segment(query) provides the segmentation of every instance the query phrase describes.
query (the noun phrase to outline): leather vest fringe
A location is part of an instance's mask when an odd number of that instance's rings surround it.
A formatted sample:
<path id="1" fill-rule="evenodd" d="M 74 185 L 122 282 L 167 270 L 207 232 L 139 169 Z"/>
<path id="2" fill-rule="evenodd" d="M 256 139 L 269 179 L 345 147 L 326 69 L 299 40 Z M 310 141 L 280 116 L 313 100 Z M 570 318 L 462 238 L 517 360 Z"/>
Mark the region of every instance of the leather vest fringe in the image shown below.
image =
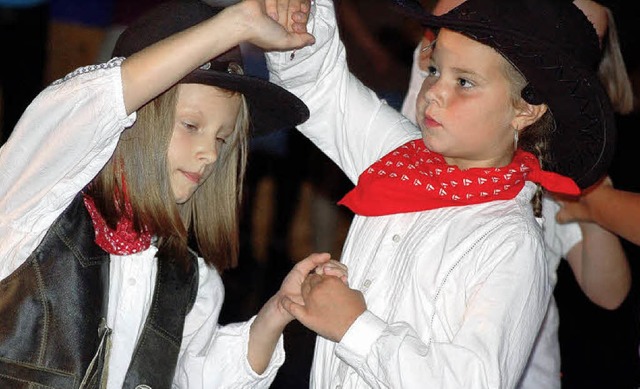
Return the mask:
<path id="1" fill-rule="evenodd" d="M 91 219 L 83 203 L 80 194 L 53 224 L 38 247 L 22 265 L 0 283 L 0 389 L 24 389 L 40 387 L 61 389 L 102 388 L 106 383 L 106 365 L 110 342 L 110 330 L 106 326 L 110 256 L 94 243 L 94 231 Z M 185 317 L 195 302 L 198 287 L 197 256 L 191 252 L 192 265 L 187 273 L 175 261 L 159 258 L 156 284 L 150 310 L 127 372 L 123 388 L 149 387 L 155 389 L 171 387 L 181 343 Z"/>

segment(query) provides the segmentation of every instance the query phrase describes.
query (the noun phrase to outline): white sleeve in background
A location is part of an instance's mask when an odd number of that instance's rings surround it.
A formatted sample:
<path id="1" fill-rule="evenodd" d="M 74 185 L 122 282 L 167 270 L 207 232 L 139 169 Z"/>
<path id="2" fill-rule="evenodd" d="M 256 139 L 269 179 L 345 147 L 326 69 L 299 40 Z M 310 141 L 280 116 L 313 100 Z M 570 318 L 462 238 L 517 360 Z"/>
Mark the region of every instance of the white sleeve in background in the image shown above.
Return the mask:
<path id="1" fill-rule="evenodd" d="M 251 368 L 247 358 L 250 326 L 255 317 L 246 322 L 234 323 L 224 326 L 217 324 L 224 296 L 224 287 L 220 277 L 215 270 L 206 266 L 203 261 L 199 260 L 200 282 L 196 301 L 192 310 L 186 317 L 181 348 L 173 384 L 174 388 L 204 389 L 208 388 L 225 389 L 253 389 L 268 388 L 276 376 L 278 368 L 283 364 L 285 356 L 282 335 L 279 340 L 269 365 L 263 374 L 257 374 Z"/>
<path id="2" fill-rule="evenodd" d="M 413 123 L 417 123 L 416 112 L 416 101 L 423 82 L 426 77 L 426 73 L 419 68 L 419 58 L 421 47 L 420 42 L 414 51 L 409 84 L 401 109 L 402 114 Z"/>
<path id="3" fill-rule="evenodd" d="M 559 262 L 560 258 L 565 258 L 569 251 L 578 243 L 582 241 L 582 233 L 578 222 L 574 222 L 563 224 L 559 224 L 555 218 L 560 206 L 556 201 L 546 195 L 543 199 L 542 207 L 544 240 L 546 245 L 548 258 L 551 264 L 557 266 Z M 551 270 L 555 271 L 555 266 Z"/>
<path id="4" fill-rule="evenodd" d="M 419 131 L 394 109 L 382 101 L 349 72 L 346 61 L 345 50 L 338 33 L 333 2 L 328 0 L 318 0 L 312 8 L 308 29 L 317 39 L 314 45 L 293 52 L 273 52 L 267 54 L 267 64 L 269 68 L 271 81 L 284 87 L 299 97 L 310 107 L 310 119 L 297 128 L 308 137 L 343 170 L 352 182 L 356 182 L 360 173 L 381 157 L 406 142 L 420 137 Z"/>

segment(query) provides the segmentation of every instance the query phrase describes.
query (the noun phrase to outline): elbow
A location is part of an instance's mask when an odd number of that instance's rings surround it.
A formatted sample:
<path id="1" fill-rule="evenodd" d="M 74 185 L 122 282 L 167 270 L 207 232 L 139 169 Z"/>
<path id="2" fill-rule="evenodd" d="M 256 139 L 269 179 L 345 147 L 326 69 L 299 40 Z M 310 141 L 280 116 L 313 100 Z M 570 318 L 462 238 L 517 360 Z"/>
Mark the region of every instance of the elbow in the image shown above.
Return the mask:
<path id="1" fill-rule="evenodd" d="M 622 304 L 625 300 L 630 290 L 631 283 L 630 279 L 619 284 L 609 288 L 604 293 L 592 294 L 593 295 L 587 294 L 587 297 L 595 304 L 604 309 L 612 311 L 618 309 Z"/>

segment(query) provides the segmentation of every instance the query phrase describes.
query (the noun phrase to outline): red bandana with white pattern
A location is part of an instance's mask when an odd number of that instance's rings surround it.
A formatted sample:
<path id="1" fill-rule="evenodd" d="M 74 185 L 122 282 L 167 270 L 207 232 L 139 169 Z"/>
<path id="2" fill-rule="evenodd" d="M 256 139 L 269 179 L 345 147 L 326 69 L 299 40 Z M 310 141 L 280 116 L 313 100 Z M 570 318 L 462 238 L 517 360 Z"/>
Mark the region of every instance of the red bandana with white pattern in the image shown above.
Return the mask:
<path id="1" fill-rule="evenodd" d="M 366 216 L 378 216 L 421 211 L 445 207 L 469 205 L 498 200 L 514 199 L 524 185 L 525 181 L 532 181 L 540 184 L 551 192 L 579 196 L 580 190 L 573 180 L 559 174 L 542 170 L 536 157 L 531 153 L 518 149 L 509 165 L 495 168 L 473 168 L 462 170 L 455 166 L 449 165 L 440 154 L 430 151 L 421 140 L 413 140 L 399 147 L 376 162 L 360 175 L 358 183 L 339 203 L 348 207 L 356 214 Z"/>
<path id="2" fill-rule="evenodd" d="M 95 205 L 94 200 L 88 195 L 83 193 L 84 204 L 89 212 L 92 220 L 95 232 L 95 240 L 96 244 L 108 253 L 118 255 L 128 255 L 144 251 L 150 247 L 151 239 L 151 234 L 147 231 L 139 233 L 134 229 L 133 222 L 130 218 L 122 217 L 118 222 L 115 230 L 109 227 Z M 131 214 L 131 205 L 128 201 L 125 205 L 126 213 Z"/>

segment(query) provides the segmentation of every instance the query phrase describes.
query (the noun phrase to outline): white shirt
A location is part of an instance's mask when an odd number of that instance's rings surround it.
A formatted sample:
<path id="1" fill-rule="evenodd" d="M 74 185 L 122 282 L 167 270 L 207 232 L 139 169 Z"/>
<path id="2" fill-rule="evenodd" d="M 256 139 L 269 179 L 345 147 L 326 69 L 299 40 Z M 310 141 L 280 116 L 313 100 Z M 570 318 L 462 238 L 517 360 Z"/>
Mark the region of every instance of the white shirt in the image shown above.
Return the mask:
<path id="1" fill-rule="evenodd" d="M 559 322 L 559 313 L 555 300 L 552 296 L 541 330 L 537 337 L 532 354 L 518 386 L 521 389 L 561 389 L 561 366 L 558 334 Z M 582 234 L 578 223 L 557 224 L 555 216 L 559 209 L 559 204 L 550 197 L 544 196 L 542 205 L 544 238 L 547 250 L 547 259 L 551 286 L 555 287 L 557 279 L 556 271 L 561 258 L 565 258 L 571 248 L 582 240 Z M 419 56 L 422 45 L 418 44 L 413 53 L 413 61 L 409 85 L 401 111 L 405 117 L 416 123 L 416 101 L 423 82 L 426 76 L 425 72 L 419 69 Z"/>
<path id="2" fill-rule="evenodd" d="M 122 59 L 116 59 L 104 64 L 82 68 L 44 90 L 26 110 L 10 139 L 0 150 L 0 280 L 4 279 L 23 263 L 41 241 L 50 226 L 71 202 L 76 194 L 98 173 L 113 153 L 121 132 L 135 121 L 135 113 L 127 117 L 123 100 L 120 67 Z M 261 375 L 256 374 L 249 365 L 247 357 L 250 322 L 221 326 L 217 323 L 224 297 L 224 288 L 219 274 L 200 258 L 198 262 L 199 272 L 199 288 L 194 306 L 186 318 L 173 387 L 185 388 L 267 388 L 285 358 L 281 338 L 268 369 Z M 109 365 L 108 388 L 121 388 L 133 352 L 148 312 L 155 284 L 157 247 L 152 246 L 143 252 L 126 256 L 111 255 L 107 326 L 113 329 Z"/>
<path id="3" fill-rule="evenodd" d="M 376 217 L 354 217 L 340 260 L 348 266 L 350 286 L 363 292 L 369 309 L 353 323 L 339 344 L 317 337 L 311 380 L 312 388 L 513 388 L 518 382 L 545 314 L 551 293 L 540 226 L 533 216 L 530 201 L 536 187 L 528 182 L 515 199 L 474 205 Z M 353 182 L 372 163 L 408 140 L 420 138 L 419 130 L 395 110 L 382 102 L 347 71 L 344 48 L 339 40 L 332 1 L 317 0 L 308 26 L 316 39 L 315 45 L 290 53 L 271 53 L 267 58 L 272 80 L 297 94 L 310 108 L 311 118 L 299 128 L 340 167 Z"/>

